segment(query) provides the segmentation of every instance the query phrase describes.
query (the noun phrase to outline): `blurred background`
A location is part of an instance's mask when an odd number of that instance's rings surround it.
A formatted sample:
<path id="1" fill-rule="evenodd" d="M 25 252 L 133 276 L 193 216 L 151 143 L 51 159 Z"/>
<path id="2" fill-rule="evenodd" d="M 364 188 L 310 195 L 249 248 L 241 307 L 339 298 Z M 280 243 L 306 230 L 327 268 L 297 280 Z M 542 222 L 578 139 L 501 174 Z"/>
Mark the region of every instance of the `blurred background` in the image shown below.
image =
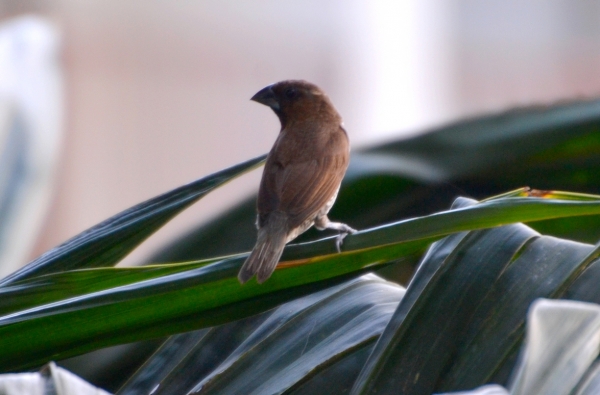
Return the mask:
<path id="1" fill-rule="evenodd" d="M 518 106 L 600 95 L 600 3 L 587 1 L 449 0 L 364 1 L 346 0 L 287 2 L 268 0 L 246 2 L 227 0 L 165 2 L 102 0 L 2 0 L 0 8 L 0 147 L 0 188 L 12 183 L 2 172 L 12 166 L 29 175 L 16 191 L 37 198 L 24 201 L 15 195 L 0 202 L 0 243 L 12 247 L 1 258 L 3 275 L 54 246 L 123 209 L 192 180 L 269 151 L 280 128 L 276 116 L 267 108 L 248 99 L 265 85 L 284 79 L 306 79 L 324 88 L 342 115 L 354 149 L 412 135 L 454 120 Z M 126 265 L 136 263 L 185 230 L 216 215 L 258 189 L 259 169 L 214 192 L 173 221 L 124 261 Z M 28 217 L 18 232 L 7 225 L 16 214 Z"/>

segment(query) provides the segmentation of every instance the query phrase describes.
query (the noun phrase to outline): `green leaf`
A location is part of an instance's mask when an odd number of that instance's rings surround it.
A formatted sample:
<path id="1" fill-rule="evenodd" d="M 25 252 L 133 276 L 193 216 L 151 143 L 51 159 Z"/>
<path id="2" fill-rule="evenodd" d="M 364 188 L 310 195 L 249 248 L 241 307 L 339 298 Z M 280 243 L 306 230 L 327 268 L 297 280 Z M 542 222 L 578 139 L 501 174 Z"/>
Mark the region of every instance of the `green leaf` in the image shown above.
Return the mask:
<path id="1" fill-rule="evenodd" d="M 470 389 L 489 382 L 504 383 L 513 365 L 522 340 L 526 313 L 532 301 L 539 297 L 553 297 L 573 283 L 573 279 L 592 263 L 597 254 L 593 246 L 539 235 L 523 225 L 516 225 L 470 233 L 454 240 L 446 239 L 433 247 L 419 268 L 404 298 L 379 341 L 355 384 L 353 393 L 387 393 L 426 394 Z"/>
<path id="2" fill-rule="evenodd" d="M 534 106 L 518 108 L 496 114 L 487 115 L 461 121 L 435 129 L 426 134 L 373 148 L 367 151 L 381 158 L 392 157 L 405 162 L 404 169 L 418 179 L 464 180 L 473 175 L 487 174 L 487 181 L 494 181 L 504 185 L 501 190 L 511 189 L 534 181 L 539 184 L 531 186 L 541 189 L 582 189 L 575 186 L 571 167 L 559 168 L 566 161 L 578 164 L 588 177 L 579 179 L 580 186 L 589 186 L 598 192 L 599 185 L 600 175 L 589 171 L 598 165 L 585 159 L 596 157 L 600 146 L 600 100 L 575 101 L 549 106 Z M 524 175 L 535 175 L 524 184 L 521 180 L 507 187 L 508 180 L 524 179 Z"/>
<path id="3" fill-rule="evenodd" d="M 19 305 L 32 307 L 0 317 L 0 370 L 16 369 L 38 365 L 52 358 L 66 357 L 106 346 L 162 336 L 228 322 L 255 314 L 302 295 L 314 292 L 394 261 L 411 261 L 433 241 L 453 232 L 497 226 L 513 221 L 530 221 L 570 215 L 588 215 L 600 213 L 600 201 L 548 200 L 537 198 L 511 198 L 492 200 L 424 217 L 399 222 L 361 232 L 346 239 L 342 254 L 336 253 L 333 239 L 287 247 L 282 263 L 269 281 L 261 285 L 253 281 L 241 286 L 235 277 L 245 256 L 228 257 L 214 263 L 199 262 L 179 265 L 124 269 L 90 269 L 61 274 L 53 274 L 17 284 L 3 296 Z M 53 283 L 55 298 L 64 291 L 62 299 L 36 306 L 33 288 L 44 287 Z M 108 288 L 90 291 L 96 273 Z"/>
<path id="4" fill-rule="evenodd" d="M 261 165 L 265 159 L 266 155 L 258 157 L 205 177 L 139 204 L 128 209 L 79 234 L 61 245 L 47 252 L 16 272 L 0 280 L 0 287 L 22 280 L 46 274 L 75 269 L 111 266 L 117 263 L 148 237 L 176 215 L 211 191 L 238 176 Z"/>
<path id="5" fill-rule="evenodd" d="M 180 334 L 169 338 L 162 345 L 130 379 L 126 384 L 119 389 L 118 395 L 148 394 L 153 393 L 159 394 L 172 393 L 176 394 L 187 393 L 199 381 L 199 377 L 204 377 L 223 362 L 226 358 L 272 314 L 273 310 L 241 320 L 236 321 L 213 328 L 209 328 Z"/>
<path id="6" fill-rule="evenodd" d="M 281 393 L 306 381 L 315 372 L 374 342 L 383 330 L 404 292 L 401 287 L 384 281 L 373 275 L 369 275 L 322 292 L 319 299 L 312 295 L 310 304 L 301 300 L 291 303 L 297 306 L 284 305 L 272 314 L 227 360 L 214 370 L 192 390 L 200 394 L 244 393 L 249 394 Z M 306 305 L 298 310 L 298 302 Z"/>
<path id="7" fill-rule="evenodd" d="M 356 373 L 368 355 L 363 350 L 370 350 L 374 341 L 383 329 L 404 291 L 401 287 L 372 275 L 367 275 L 358 279 L 300 298 L 257 316 L 227 324 L 223 326 L 171 337 L 118 393 L 124 395 L 154 392 L 158 394 L 188 393 L 195 387 L 202 387 L 201 393 L 250 393 L 254 390 L 260 393 L 277 393 L 293 387 L 295 392 L 305 390 L 316 380 L 320 384 L 318 392 L 332 394 L 341 393 L 340 380 L 331 383 L 330 388 L 325 389 L 316 372 L 353 369 Z M 180 362 L 172 365 L 168 363 L 175 360 Z"/>

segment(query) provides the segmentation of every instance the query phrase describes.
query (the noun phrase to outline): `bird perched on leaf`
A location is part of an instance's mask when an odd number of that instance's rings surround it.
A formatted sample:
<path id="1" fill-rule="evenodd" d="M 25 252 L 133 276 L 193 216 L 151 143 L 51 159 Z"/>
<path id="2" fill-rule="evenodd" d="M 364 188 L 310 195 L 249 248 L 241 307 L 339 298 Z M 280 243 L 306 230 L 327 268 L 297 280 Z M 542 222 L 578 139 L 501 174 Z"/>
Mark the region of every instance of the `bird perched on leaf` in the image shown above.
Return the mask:
<path id="1" fill-rule="evenodd" d="M 257 205 L 257 221 L 258 233 L 256 245 L 239 272 L 238 279 L 243 284 L 256 274 L 258 283 L 262 283 L 272 275 L 286 244 L 314 225 L 318 230 L 331 229 L 340 231 L 337 241 L 338 252 L 342 240 L 347 234 L 357 232 L 346 224 L 329 221 L 327 214 L 333 205 L 348 165 L 350 148 L 348 137 L 342 125 L 342 119 L 325 93 L 318 87 L 305 81 L 287 80 L 268 86 L 254 95 L 252 100 L 270 107 L 281 121 L 281 130 L 275 143 L 268 155 L 260 184 Z"/>

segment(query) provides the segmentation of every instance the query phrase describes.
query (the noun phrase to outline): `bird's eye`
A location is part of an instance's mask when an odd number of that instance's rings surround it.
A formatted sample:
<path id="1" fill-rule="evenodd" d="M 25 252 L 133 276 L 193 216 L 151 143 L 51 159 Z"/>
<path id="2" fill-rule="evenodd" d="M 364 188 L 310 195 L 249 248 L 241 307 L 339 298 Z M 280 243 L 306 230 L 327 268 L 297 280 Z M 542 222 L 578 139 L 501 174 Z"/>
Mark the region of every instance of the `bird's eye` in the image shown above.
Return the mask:
<path id="1" fill-rule="evenodd" d="M 297 95 L 297 90 L 294 88 L 290 88 L 292 87 L 288 88 L 284 91 L 284 95 L 289 99 L 294 99 Z"/>

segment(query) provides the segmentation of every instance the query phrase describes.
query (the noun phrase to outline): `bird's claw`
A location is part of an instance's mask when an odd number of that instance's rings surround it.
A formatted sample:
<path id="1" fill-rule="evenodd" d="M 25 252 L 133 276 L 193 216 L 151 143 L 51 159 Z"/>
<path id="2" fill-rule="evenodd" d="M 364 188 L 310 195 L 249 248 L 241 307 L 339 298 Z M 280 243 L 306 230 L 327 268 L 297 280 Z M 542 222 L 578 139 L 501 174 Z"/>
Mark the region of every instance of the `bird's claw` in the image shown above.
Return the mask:
<path id="1" fill-rule="evenodd" d="M 337 252 L 341 254 L 341 246 L 343 243 L 344 238 L 349 234 L 352 234 L 357 232 L 358 231 L 348 226 L 346 226 L 338 235 L 336 238 L 336 243 L 335 241 Z"/>

